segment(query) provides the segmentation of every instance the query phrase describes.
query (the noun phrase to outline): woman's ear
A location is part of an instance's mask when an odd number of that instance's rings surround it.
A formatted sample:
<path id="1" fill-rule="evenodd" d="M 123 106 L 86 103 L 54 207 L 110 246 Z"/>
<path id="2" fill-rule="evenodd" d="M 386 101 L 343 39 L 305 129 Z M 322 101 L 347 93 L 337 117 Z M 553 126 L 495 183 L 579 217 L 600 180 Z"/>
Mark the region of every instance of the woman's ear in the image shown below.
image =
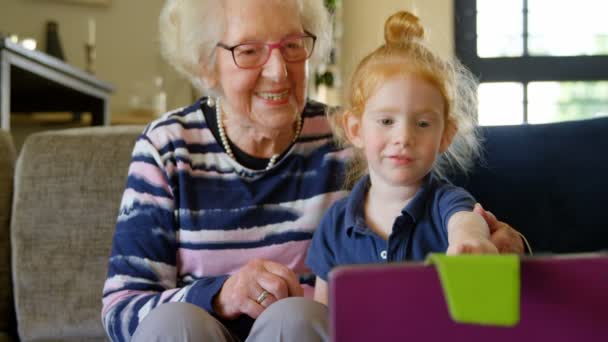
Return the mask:
<path id="1" fill-rule="evenodd" d="M 447 151 L 450 145 L 458 130 L 457 125 L 451 120 L 447 120 L 441 139 L 439 153 L 443 153 Z"/>
<path id="2" fill-rule="evenodd" d="M 206 63 L 200 62 L 200 68 L 199 73 L 202 84 L 205 89 L 213 89 L 217 87 L 219 82 L 217 72 L 214 67 L 209 67 Z"/>
<path id="3" fill-rule="evenodd" d="M 341 123 L 347 138 L 351 144 L 358 148 L 363 148 L 363 141 L 361 129 L 361 118 L 355 114 L 349 111 L 348 111 L 343 114 Z"/>

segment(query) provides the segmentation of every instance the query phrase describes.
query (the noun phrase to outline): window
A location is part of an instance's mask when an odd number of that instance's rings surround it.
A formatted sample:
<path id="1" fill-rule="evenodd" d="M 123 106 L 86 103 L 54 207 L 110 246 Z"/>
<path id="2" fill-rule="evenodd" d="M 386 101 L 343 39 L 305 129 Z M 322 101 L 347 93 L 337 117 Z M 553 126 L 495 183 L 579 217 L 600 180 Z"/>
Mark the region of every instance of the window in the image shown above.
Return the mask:
<path id="1" fill-rule="evenodd" d="M 479 122 L 483 125 L 495 125 L 550 122 L 582 119 L 608 115 L 608 27 L 604 17 L 608 10 L 608 1 L 586 0 L 569 1 L 561 0 L 455 0 L 455 20 L 456 55 L 481 81 L 478 91 L 479 99 Z"/>

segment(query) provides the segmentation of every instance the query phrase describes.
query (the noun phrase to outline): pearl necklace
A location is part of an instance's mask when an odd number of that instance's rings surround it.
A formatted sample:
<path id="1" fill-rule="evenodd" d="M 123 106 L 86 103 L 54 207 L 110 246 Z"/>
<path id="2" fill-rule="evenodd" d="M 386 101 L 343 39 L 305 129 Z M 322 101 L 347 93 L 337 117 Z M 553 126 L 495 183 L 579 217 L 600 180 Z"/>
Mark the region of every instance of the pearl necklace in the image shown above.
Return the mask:
<path id="1" fill-rule="evenodd" d="M 218 129 L 222 146 L 229 157 L 235 161 L 237 160 L 231 148 L 222 122 L 223 110 L 219 97 L 216 101 L 216 117 Z M 301 116 L 298 116 L 297 124 L 295 134 L 292 140 L 291 144 L 295 143 L 301 132 L 302 126 L 303 121 Z M 270 158 L 265 170 L 271 169 L 275 164 L 280 154 L 273 154 Z"/>

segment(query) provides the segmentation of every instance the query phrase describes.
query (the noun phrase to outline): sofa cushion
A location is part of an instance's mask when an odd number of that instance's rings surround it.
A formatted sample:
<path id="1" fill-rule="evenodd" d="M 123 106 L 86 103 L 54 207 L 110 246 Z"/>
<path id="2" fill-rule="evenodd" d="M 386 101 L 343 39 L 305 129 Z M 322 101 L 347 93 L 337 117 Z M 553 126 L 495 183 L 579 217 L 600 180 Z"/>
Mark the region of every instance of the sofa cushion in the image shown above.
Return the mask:
<path id="1" fill-rule="evenodd" d="M 7 332 L 14 328 L 13 317 L 13 310 L 11 289 L 10 256 L 10 238 L 9 227 L 11 206 L 13 181 L 16 153 L 12 139 L 8 132 L 0 129 L 0 336 L 2 336 L 2 332 Z"/>
<path id="2" fill-rule="evenodd" d="M 608 152 L 608 117 L 588 120 L 534 125 L 500 126 L 483 128 L 485 160 L 476 167 L 468 178 L 459 177 L 455 182 L 465 187 L 489 210 L 495 213 L 498 218 L 509 223 L 526 235 L 535 251 L 540 252 L 565 253 L 598 251 L 608 249 L 608 212 L 605 202 L 608 192 Z"/>
<path id="3" fill-rule="evenodd" d="M 48 340 L 104 340 L 105 336 L 100 317 L 102 287 L 106 276 L 112 236 L 121 196 L 125 184 L 129 160 L 135 140 L 144 127 L 138 126 L 96 127 L 49 131 L 31 135 L 25 141 L 17 165 L 14 195 L 14 206 L 11 228 L 15 307 L 18 323 L 19 335 L 22 341 Z"/>

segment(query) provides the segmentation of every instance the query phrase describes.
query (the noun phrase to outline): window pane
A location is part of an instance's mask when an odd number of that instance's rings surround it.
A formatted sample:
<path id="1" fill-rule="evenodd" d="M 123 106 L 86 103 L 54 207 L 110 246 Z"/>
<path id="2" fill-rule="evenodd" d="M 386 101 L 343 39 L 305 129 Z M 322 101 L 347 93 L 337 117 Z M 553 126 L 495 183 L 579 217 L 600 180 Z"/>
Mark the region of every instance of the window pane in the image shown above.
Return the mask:
<path id="1" fill-rule="evenodd" d="M 480 83 L 478 90 L 479 107 L 478 116 L 480 125 L 500 125 L 523 124 L 523 84 L 519 83 L 504 82 L 502 83 Z"/>
<path id="2" fill-rule="evenodd" d="M 483 58 L 492 57 L 506 57 L 521 56 L 523 52 L 523 0 L 510 0 L 506 1 L 486 0 L 477 0 L 477 44 L 478 56 Z"/>
<path id="3" fill-rule="evenodd" d="M 529 83 L 528 88 L 529 99 L 528 104 L 528 121 L 531 123 L 545 123 L 552 122 L 584 119 L 602 116 L 608 116 L 608 81 L 601 81 L 597 82 L 533 82 Z"/>
<path id="4" fill-rule="evenodd" d="M 608 11 L 608 1 L 588 0 L 566 1 L 544 0 L 528 0 L 529 8 L 528 20 L 529 28 L 529 39 L 528 43 L 530 55 L 568 56 L 577 55 L 597 55 L 608 54 L 608 26 L 606 22 L 606 15 Z"/>

